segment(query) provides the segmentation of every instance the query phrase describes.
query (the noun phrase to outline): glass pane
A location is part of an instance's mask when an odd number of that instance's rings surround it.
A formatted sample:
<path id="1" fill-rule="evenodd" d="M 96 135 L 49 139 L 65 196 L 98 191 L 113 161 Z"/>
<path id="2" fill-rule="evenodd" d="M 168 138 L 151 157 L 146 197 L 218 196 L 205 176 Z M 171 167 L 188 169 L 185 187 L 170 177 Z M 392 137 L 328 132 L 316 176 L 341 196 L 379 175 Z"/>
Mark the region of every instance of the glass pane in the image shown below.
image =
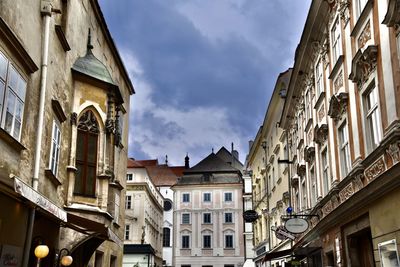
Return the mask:
<path id="1" fill-rule="evenodd" d="M 16 90 L 16 92 L 19 98 L 23 101 L 25 100 L 26 84 L 26 82 L 21 78 L 23 77 L 19 76 L 18 83 Z"/>
<path id="2" fill-rule="evenodd" d="M 83 192 L 82 183 L 82 165 L 77 163 L 76 166 L 77 170 L 75 180 L 74 192 L 80 194 L 84 193 Z"/>
<path id="3" fill-rule="evenodd" d="M 88 137 L 88 163 L 96 163 L 97 155 L 97 135 L 89 134 Z"/>
<path id="4" fill-rule="evenodd" d="M 6 110 L 5 127 L 4 129 L 9 133 L 11 134 L 12 124 L 14 117 L 14 111 L 16 98 L 14 94 L 9 90 L 8 93 L 8 97 Z"/>
<path id="5" fill-rule="evenodd" d="M 93 167 L 87 167 L 86 187 L 85 193 L 88 195 L 94 195 L 94 188 L 96 180 L 96 169 Z"/>
<path id="6" fill-rule="evenodd" d="M 4 80 L 6 79 L 7 65 L 7 60 L 0 52 L 0 78 Z"/>
<path id="7" fill-rule="evenodd" d="M 12 65 L 10 68 L 9 74 L 9 78 L 8 85 L 14 89 L 12 90 L 16 90 L 17 88 L 18 81 L 19 79 L 19 75 L 16 71 Z"/>
<path id="8" fill-rule="evenodd" d="M 85 132 L 79 131 L 78 129 L 77 141 L 76 156 L 76 160 L 83 161 L 84 159 L 84 153 L 85 147 L 84 149 L 85 143 Z"/>
<path id="9" fill-rule="evenodd" d="M 22 121 L 23 104 L 21 101 L 17 100 L 16 105 L 15 117 L 14 130 L 13 136 L 18 139 L 19 138 Z"/>

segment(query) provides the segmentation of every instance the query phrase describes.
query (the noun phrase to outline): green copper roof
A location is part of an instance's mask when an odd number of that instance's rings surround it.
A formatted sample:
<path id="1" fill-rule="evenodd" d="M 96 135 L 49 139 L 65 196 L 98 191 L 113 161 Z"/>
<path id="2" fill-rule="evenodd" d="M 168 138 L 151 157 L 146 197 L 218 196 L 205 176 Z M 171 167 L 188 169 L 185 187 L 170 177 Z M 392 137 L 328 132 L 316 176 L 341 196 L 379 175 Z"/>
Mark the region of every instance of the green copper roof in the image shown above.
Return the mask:
<path id="1" fill-rule="evenodd" d="M 86 55 L 83 57 L 78 58 L 75 62 L 72 67 L 73 70 L 83 74 L 94 78 L 99 80 L 110 84 L 115 85 L 113 80 L 108 70 L 104 64 L 94 56 L 91 50 L 92 49 L 88 49 Z"/>

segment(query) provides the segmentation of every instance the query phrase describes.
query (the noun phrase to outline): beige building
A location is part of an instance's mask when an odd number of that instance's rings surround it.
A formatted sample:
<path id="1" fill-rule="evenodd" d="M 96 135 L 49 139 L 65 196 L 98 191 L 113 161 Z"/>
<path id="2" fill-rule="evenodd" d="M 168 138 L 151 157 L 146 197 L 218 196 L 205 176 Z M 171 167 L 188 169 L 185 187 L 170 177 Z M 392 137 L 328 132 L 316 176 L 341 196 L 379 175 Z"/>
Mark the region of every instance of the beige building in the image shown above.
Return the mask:
<path id="1" fill-rule="evenodd" d="M 125 206 L 125 226 L 123 266 L 150 267 L 162 267 L 162 256 L 163 248 L 162 244 L 163 238 L 163 211 L 164 199 L 160 192 L 154 183 L 150 175 L 154 173 L 154 169 L 159 167 L 158 160 L 138 160 L 128 159 L 127 178 Z"/>
<path id="2" fill-rule="evenodd" d="M 398 212 L 400 205 L 399 162 L 400 152 L 400 104 L 399 100 L 400 74 L 399 62 L 400 54 L 400 37 L 398 29 L 400 6 L 396 0 L 362 1 L 335 0 L 331 1 L 313 0 L 297 52 L 280 125 L 287 133 L 290 159 L 293 163 L 290 172 L 292 201 L 295 215 L 305 217 L 310 225 L 305 233 L 297 235 L 293 249 L 286 252 L 306 266 L 399 266 L 398 254 L 400 235 L 400 222 Z M 272 252 L 264 258 L 269 261 L 283 256 Z"/>
<path id="3" fill-rule="evenodd" d="M 253 223 L 254 237 L 254 250 L 256 254 L 254 259 L 256 266 L 264 266 L 263 260 L 267 252 L 279 251 L 289 249 L 291 244 L 289 240 L 284 240 L 278 239 L 272 229 L 282 225 L 283 223 L 281 216 L 286 215 L 286 210 L 289 205 L 288 174 L 288 165 L 279 163 L 278 160 L 284 160 L 288 158 L 285 142 L 286 137 L 279 124 L 284 104 L 285 91 L 288 87 L 292 71 L 291 69 L 279 75 L 266 112 L 263 124 L 260 128 L 250 148 L 249 154 L 247 158 L 247 168 L 252 172 L 253 204 L 253 208 L 259 215 L 258 220 Z M 272 264 L 282 265 L 283 260 L 272 261 Z"/>
<path id="4" fill-rule="evenodd" d="M 41 261 L 42 266 L 55 266 L 57 254 L 64 248 L 68 249 L 74 260 L 72 266 L 120 266 L 122 262 L 122 244 L 124 225 L 123 209 L 128 139 L 128 115 L 130 95 L 135 92 L 103 18 L 99 5 L 96 0 L 70 1 L 24 1 L 0 1 L 0 149 L 2 153 L 0 161 L 0 243 L 3 257 L 12 258 L 15 266 L 34 266 L 37 261 L 33 253 L 34 248 L 41 243 L 48 246 L 50 254 Z"/>
<path id="5" fill-rule="evenodd" d="M 244 265 L 244 227 L 242 214 L 243 210 L 243 186 L 241 170 L 243 167 L 238 160 L 235 152 L 231 153 L 224 148 L 216 153 L 212 153 L 193 167 L 184 171 L 183 175 L 173 187 L 174 193 L 174 237 L 173 266 L 180 267 L 203 267 L 207 266 L 222 267 L 236 267 Z M 232 166 L 241 166 L 240 170 Z"/>

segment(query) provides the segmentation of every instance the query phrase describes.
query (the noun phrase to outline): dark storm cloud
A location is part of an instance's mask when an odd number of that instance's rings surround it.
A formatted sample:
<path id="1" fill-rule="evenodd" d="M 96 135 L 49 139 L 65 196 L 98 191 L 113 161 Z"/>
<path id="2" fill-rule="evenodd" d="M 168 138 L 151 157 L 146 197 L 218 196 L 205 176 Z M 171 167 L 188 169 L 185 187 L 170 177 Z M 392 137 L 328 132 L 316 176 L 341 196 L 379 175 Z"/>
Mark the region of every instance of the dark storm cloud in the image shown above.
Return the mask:
<path id="1" fill-rule="evenodd" d="M 228 120 L 226 126 L 242 139 L 242 151 L 249 138 L 254 136 L 262 120 L 277 75 L 288 68 L 293 61 L 294 49 L 301 32 L 303 21 L 297 22 L 293 26 L 293 15 L 297 8 L 289 4 L 303 2 L 308 7 L 309 1 L 286 0 L 250 1 L 182 1 L 142 0 L 108 1 L 100 1 L 111 32 L 118 46 L 135 57 L 142 71 L 139 77 L 131 77 L 138 93 L 142 88 L 137 88 L 136 79 L 144 80 L 152 92 L 149 96 L 153 106 L 135 118 L 135 114 L 131 114 L 133 124 L 140 124 L 140 128 L 150 132 L 142 135 L 142 141 L 132 140 L 133 148 L 129 155 L 158 156 L 147 150 L 146 143 L 152 152 L 162 141 L 158 136 L 168 137 L 164 141 L 184 138 L 187 131 L 179 122 L 154 114 L 154 107 L 170 109 L 174 107 L 184 112 L 190 112 L 194 108 L 209 108 L 216 112 L 226 112 L 219 118 Z M 192 144 L 192 152 L 208 150 L 199 144 Z M 191 11 L 196 18 L 190 18 Z M 227 140 L 235 138 L 226 135 Z M 164 150 L 159 155 L 169 152 Z M 302 21 L 305 14 L 301 14 Z M 211 118 L 217 114 L 210 114 Z M 225 7 L 229 9 L 227 13 Z"/>

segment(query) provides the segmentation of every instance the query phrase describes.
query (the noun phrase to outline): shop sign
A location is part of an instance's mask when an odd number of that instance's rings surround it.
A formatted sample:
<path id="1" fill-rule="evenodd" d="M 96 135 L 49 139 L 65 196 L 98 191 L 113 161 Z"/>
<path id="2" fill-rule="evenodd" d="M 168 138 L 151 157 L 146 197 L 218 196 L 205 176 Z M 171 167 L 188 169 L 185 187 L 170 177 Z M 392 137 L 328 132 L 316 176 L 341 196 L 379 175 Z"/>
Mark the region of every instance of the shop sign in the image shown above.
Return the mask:
<path id="1" fill-rule="evenodd" d="M 289 239 L 294 240 L 295 238 L 296 237 L 289 233 L 288 233 L 283 226 L 279 226 L 275 228 L 275 234 L 278 239 L 283 240 Z M 272 230 L 274 230 L 273 228 Z"/>
<path id="2" fill-rule="evenodd" d="M 300 218 L 292 218 L 286 221 L 284 226 L 287 231 L 291 233 L 298 234 L 305 232 L 308 229 L 309 225 L 308 221 L 304 219 Z"/>
<path id="3" fill-rule="evenodd" d="M 20 195 L 29 200 L 38 206 L 52 214 L 61 220 L 65 222 L 67 222 L 67 213 L 56 205 L 50 201 L 50 200 L 16 177 L 14 177 L 14 186 L 15 192 L 19 193 Z"/>
<path id="4" fill-rule="evenodd" d="M 248 210 L 243 213 L 243 217 L 246 223 L 247 222 L 253 222 L 257 220 L 259 216 L 257 212 L 258 211 L 252 210 Z"/>

